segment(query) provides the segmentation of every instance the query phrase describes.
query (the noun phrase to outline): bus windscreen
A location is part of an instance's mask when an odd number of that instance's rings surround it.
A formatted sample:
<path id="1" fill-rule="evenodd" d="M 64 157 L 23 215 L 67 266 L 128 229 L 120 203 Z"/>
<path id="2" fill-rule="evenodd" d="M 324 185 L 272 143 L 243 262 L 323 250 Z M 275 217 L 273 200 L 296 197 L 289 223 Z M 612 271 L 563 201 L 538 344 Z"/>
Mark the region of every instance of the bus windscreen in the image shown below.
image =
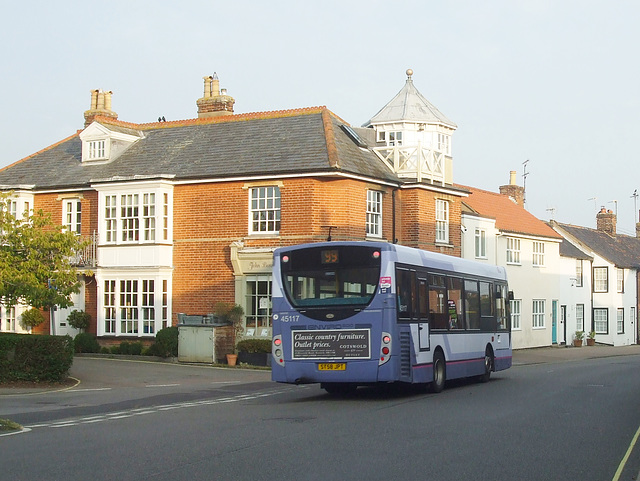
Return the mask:
<path id="1" fill-rule="evenodd" d="M 380 273 L 380 249 L 358 246 L 337 246 L 332 248 L 323 247 L 285 252 L 281 257 L 281 268 L 285 292 L 292 305 L 297 308 L 317 308 L 337 306 L 365 306 L 369 304 L 376 292 Z"/>

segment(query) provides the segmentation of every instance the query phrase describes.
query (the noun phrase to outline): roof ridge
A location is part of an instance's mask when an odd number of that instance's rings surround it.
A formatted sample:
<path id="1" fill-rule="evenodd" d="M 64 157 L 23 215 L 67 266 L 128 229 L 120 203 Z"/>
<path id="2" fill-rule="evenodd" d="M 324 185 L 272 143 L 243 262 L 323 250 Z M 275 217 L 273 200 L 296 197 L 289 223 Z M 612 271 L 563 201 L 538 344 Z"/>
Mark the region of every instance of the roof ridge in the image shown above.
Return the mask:
<path id="1" fill-rule="evenodd" d="M 329 109 L 322 110 L 322 118 L 328 157 L 329 165 L 334 168 L 340 168 L 339 162 L 339 158 L 336 144 L 335 139 L 335 135 Z"/>
<path id="2" fill-rule="evenodd" d="M 202 125 L 220 123 L 239 122 L 243 121 L 290 117 L 302 115 L 318 114 L 328 110 L 326 106 L 317 106 L 315 107 L 305 107 L 301 108 L 272 111 L 256 112 L 228 115 L 215 117 L 188 119 L 169 121 L 142 123 L 133 123 L 98 115 L 93 119 L 102 123 L 112 125 L 141 130 L 147 130 L 163 128 L 181 127 L 195 125 Z"/>

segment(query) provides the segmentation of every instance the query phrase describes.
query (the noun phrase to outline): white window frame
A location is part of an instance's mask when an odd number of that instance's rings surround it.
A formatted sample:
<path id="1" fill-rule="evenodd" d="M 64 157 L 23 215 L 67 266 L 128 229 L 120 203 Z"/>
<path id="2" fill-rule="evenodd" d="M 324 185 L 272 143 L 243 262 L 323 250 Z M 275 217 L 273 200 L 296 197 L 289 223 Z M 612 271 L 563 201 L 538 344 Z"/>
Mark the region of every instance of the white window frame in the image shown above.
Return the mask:
<path id="1" fill-rule="evenodd" d="M 142 194 L 142 218 L 143 240 L 152 242 L 155 241 L 156 233 L 156 194 L 152 192 Z"/>
<path id="2" fill-rule="evenodd" d="M 136 189 L 129 188 L 125 189 L 112 188 L 106 189 L 100 194 L 100 240 L 102 244 L 115 245 L 148 244 L 156 244 L 170 241 L 172 233 L 171 222 L 172 195 L 165 185 L 155 185 L 148 187 L 140 186 Z"/>
<path id="3" fill-rule="evenodd" d="M 486 229 L 475 228 L 475 258 L 485 259 L 487 258 L 486 249 Z"/>
<path id="4" fill-rule="evenodd" d="M 80 199 L 65 199 L 63 202 L 63 225 L 66 231 L 73 232 L 77 234 L 81 234 L 82 216 L 82 204 Z"/>
<path id="5" fill-rule="evenodd" d="M 583 287 L 583 260 L 581 259 L 576 259 L 576 287 Z"/>
<path id="6" fill-rule="evenodd" d="M 438 143 L 437 141 L 438 146 L 438 150 L 446 155 L 450 155 L 450 140 L 451 136 L 443 133 L 438 133 Z"/>
<path id="7" fill-rule="evenodd" d="M 539 267 L 543 267 L 545 265 L 544 260 L 545 246 L 544 242 L 534 241 L 533 244 L 533 266 Z"/>
<path id="8" fill-rule="evenodd" d="M 623 293 L 624 291 L 624 269 L 622 268 L 616 268 L 617 286 L 617 292 L 619 293 Z"/>
<path id="9" fill-rule="evenodd" d="M 532 327 L 535 329 L 540 329 L 545 328 L 545 318 L 546 300 L 542 299 L 533 299 L 532 304 Z"/>
<path id="10" fill-rule="evenodd" d="M 141 307 L 143 333 L 155 335 L 156 333 L 156 308 L 155 297 L 156 299 L 155 283 L 155 279 L 142 279 L 141 294 L 142 294 Z"/>
<path id="11" fill-rule="evenodd" d="M 511 321 L 512 330 L 521 330 L 521 309 L 522 299 L 514 299 L 510 301 Z"/>
<path id="12" fill-rule="evenodd" d="M 435 199 L 435 219 L 436 223 L 435 234 L 435 243 L 449 243 L 449 201 L 442 199 Z"/>
<path id="13" fill-rule="evenodd" d="M 0 332 L 17 332 L 17 313 L 16 306 L 6 307 L 0 304 Z"/>
<path id="14" fill-rule="evenodd" d="M 137 243 L 141 239 L 140 232 L 140 194 L 136 193 L 128 193 L 126 194 L 120 194 L 120 214 L 121 236 L 121 243 Z"/>
<path id="15" fill-rule="evenodd" d="M 117 280 L 113 279 L 108 279 L 104 281 L 103 298 L 104 334 L 108 335 L 112 334 L 116 334 L 117 312 Z"/>
<path id="16" fill-rule="evenodd" d="M 617 334 L 624 334 L 624 308 L 618 308 L 617 311 Z"/>
<path id="17" fill-rule="evenodd" d="M 403 144 L 403 132 L 401 131 L 388 131 L 386 137 L 388 146 L 402 146 Z"/>
<path id="18" fill-rule="evenodd" d="M 108 139 L 96 139 L 94 140 L 89 140 L 87 143 L 88 150 L 87 155 L 87 160 L 101 160 L 107 158 L 108 148 Z"/>
<path id="19" fill-rule="evenodd" d="M 521 244 L 521 240 L 519 238 L 511 237 L 507 237 L 506 242 L 507 242 L 506 253 L 506 260 L 507 264 L 511 264 L 520 265 Z"/>
<path id="20" fill-rule="evenodd" d="M 245 277 L 245 319 L 246 333 L 247 337 L 271 337 L 272 292 L 272 275 L 254 275 Z"/>
<path id="21" fill-rule="evenodd" d="M 249 234 L 261 234 L 278 235 L 280 231 L 281 217 L 281 195 L 279 186 L 275 185 L 268 185 L 264 186 L 249 187 Z"/>
<path id="22" fill-rule="evenodd" d="M 608 292 L 608 267 L 593 267 L 593 293 L 604 293 Z"/>
<path id="23" fill-rule="evenodd" d="M 576 328 L 577 331 L 584 331 L 584 304 L 576 304 L 575 308 Z"/>
<path id="24" fill-rule="evenodd" d="M 171 286 L 169 275 L 150 272 L 139 276 L 117 275 L 102 279 L 99 283 L 101 292 L 99 310 L 101 314 L 98 322 L 99 330 L 98 335 L 137 337 L 142 338 L 155 336 L 158 330 L 171 325 Z"/>
<path id="25" fill-rule="evenodd" d="M 594 329 L 597 334 L 608 334 L 609 327 L 608 316 L 608 308 L 593 308 L 593 315 Z"/>
<path id="26" fill-rule="evenodd" d="M 382 197 L 383 193 L 381 191 L 371 190 L 367 190 L 366 222 L 366 235 L 374 237 L 382 237 Z"/>

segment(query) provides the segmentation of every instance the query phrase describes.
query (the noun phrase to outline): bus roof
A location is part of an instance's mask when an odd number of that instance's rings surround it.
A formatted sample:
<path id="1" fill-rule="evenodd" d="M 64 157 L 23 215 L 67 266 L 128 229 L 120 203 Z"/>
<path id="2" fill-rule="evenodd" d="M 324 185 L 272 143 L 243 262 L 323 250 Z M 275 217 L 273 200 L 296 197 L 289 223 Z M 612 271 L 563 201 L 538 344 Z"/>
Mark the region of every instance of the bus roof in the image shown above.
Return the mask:
<path id="1" fill-rule="evenodd" d="M 392 260 L 400 263 L 448 271 L 461 274 L 467 274 L 496 279 L 506 280 L 506 271 L 504 267 L 479 262 L 439 253 L 432 252 L 391 243 L 374 241 L 336 241 L 304 244 L 277 248 L 273 255 L 279 255 L 281 251 L 287 251 L 315 247 L 349 246 L 358 245 L 378 248 L 382 251 L 392 252 Z"/>

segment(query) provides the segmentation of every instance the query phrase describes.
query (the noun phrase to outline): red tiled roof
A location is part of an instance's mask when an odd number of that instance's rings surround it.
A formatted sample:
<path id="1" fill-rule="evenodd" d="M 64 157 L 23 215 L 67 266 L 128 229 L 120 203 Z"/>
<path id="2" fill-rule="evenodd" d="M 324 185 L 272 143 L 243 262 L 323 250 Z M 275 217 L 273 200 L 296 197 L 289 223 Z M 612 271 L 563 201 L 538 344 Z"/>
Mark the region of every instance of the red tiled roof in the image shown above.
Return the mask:
<path id="1" fill-rule="evenodd" d="M 332 116 L 345 123 L 345 122 L 332 112 L 328 110 L 326 106 L 319 106 L 315 107 L 310 107 L 276 111 L 254 112 L 228 115 L 224 115 L 213 117 L 188 119 L 172 121 L 155 122 L 147 123 L 135 123 L 118 120 L 107 116 L 95 115 L 94 120 L 104 124 L 113 125 L 139 130 L 179 127 L 195 125 L 200 125 L 218 123 L 238 122 L 251 120 L 279 118 L 321 113 L 326 111 Z"/>
<path id="2" fill-rule="evenodd" d="M 561 236 L 545 223 L 517 204 L 505 195 L 466 186 L 457 185 L 457 187 L 468 189 L 471 193 L 463 202 L 470 208 L 481 216 L 492 218 L 496 220 L 496 228 L 504 232 L 547 237 L 561 239 Z"/>

